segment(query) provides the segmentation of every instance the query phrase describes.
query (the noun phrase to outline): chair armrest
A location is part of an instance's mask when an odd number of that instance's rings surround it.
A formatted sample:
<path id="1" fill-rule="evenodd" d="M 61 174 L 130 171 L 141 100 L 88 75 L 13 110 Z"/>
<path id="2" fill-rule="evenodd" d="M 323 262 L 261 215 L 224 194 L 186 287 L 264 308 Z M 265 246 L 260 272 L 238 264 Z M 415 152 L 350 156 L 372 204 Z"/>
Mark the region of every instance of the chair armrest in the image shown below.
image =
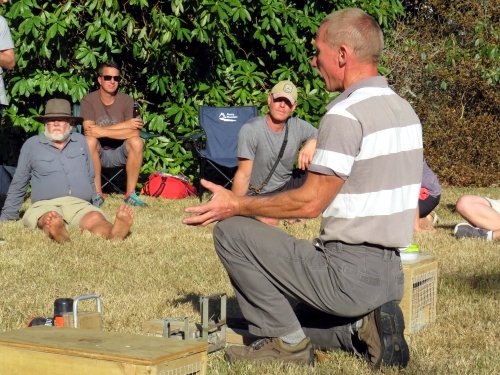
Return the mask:
<path id="1" fill-rule="evenodd" d="M 162 135 L 158 134 L 153 134 L 142 131 L 139 131 L 140 138 L 147 140 L 153 138 L 159 137 Z"/>

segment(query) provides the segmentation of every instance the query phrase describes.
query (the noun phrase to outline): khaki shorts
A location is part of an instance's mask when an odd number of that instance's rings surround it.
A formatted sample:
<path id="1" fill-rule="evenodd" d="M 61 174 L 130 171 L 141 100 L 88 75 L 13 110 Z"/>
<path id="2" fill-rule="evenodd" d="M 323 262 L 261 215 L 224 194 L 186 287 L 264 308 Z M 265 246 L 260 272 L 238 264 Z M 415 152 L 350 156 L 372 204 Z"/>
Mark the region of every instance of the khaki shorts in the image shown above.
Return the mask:
<path id="1" fill-rule="evenodd" d="M 38 226 L 38 221 L 46 212 L 54 211 L 58 213 L 63 219 L 68 226 L 78 226 L 81 219 L 87 214 L 94 211 L 99 212 L 108 220 L 105 213 L 101 209 L 94 206 L 88 202 L 75 197 L 66 196 L 64 197 L 47 200 L 42 200 L 35 203 L 28 208 L 25 213 L 22 220 L 25 226 L 36 229 Z"/>
<path id="2" fill-rule="evenodd" d="M 487 200 L 490 205 L 494 210 L 500 214 L 500 200 L 493 200 L 489 198 L 485 197 L 482 197 L 486 200 Z"/>

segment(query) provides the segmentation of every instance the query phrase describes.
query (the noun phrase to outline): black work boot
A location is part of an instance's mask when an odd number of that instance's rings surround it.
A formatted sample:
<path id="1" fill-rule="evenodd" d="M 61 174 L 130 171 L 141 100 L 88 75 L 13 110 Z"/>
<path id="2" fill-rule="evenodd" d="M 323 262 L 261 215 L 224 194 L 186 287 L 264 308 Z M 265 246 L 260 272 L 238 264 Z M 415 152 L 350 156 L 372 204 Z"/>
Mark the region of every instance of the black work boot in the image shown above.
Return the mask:
<path id="1" fill-rule="evenodd" d="M 404 321 L 403 314 L 397 302 L 392 301 L 385 304 L 373 311 L 363 318 L 363 325 L 358 331 L 358 338 L 367 345 L 367 354 L 366 359 L 371 363 L 374 370 L 378 370 L 382 363 L 387 366 L 396 366 L 400 368 L 406 367 L 409 361 L 409 349 L 404 337 Z"/>
<path id="2" fill-rule="evenodd" d="M 382 323 L 384 351 L 383 352 L 382 362 L 388 366 L 398 366 L 399 368 L 403 368 L 407 366 L 410 358 L 409 348 L 404 336 L 404 329 L 405 329 L 403 313 L 398 303 L 394 301 L 381 305 L 380 311 Z"/>

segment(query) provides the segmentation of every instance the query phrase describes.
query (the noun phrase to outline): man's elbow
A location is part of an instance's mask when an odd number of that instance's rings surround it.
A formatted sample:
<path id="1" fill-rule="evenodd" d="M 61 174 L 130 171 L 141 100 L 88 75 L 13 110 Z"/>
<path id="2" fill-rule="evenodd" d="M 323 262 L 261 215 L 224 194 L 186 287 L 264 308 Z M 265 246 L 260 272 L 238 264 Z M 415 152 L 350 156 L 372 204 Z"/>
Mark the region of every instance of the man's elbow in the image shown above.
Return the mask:
<path id="1" fill-rule="evenodd" d="M 2 55 L 2 62 L 1 66 L 5 69 L 10 70 L 14 68 L 16 64 L 15 54 L 14 54 L 13 50 L 3 50 L 5 51 L 1 51 Z"/>
<path id="2" fill-rule="evenodd" d="M 16 62 L 14 57 L 13 59 L 8 62 L 5 67 L 6 69 L 11 70 L 16 66 Z"/>
<path id="3" fill-rule="evenodd" d="M 320 205 L 313 201 L 309 203 L 305 204 L 302 210 L 302 214 L 301 217 L 309 219 L 312 219 L 317 217 L 321 215 L 323 211 L 323 209 Z"/>

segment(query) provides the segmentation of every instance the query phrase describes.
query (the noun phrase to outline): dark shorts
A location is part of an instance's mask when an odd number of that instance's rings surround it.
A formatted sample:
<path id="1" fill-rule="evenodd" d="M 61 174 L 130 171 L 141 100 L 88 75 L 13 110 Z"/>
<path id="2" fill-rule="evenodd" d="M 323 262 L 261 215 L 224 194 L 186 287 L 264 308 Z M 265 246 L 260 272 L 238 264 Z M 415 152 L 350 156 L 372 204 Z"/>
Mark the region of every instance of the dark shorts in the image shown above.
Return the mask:
<path id="1" fill-rule="evenodd" d="M 441 195 L 438 195 L 436 198 L 430 195 L 424 200 L 419 199 L 418 206 L 419 204 L 419 214 L 420 218 L 423 218 L 430 214 L 435 207 L 439 204 Z"/>
<path id="2" fill-rule="evenodd" d="M 121 167 L 126 165 L 128 154 L 126 147 L 126 141 L 124 141 L 122 145 L 115 149 L 106 149 L 100 148 L 99 155 L 102 167 L 106 168 L 110 168 Z"/>

